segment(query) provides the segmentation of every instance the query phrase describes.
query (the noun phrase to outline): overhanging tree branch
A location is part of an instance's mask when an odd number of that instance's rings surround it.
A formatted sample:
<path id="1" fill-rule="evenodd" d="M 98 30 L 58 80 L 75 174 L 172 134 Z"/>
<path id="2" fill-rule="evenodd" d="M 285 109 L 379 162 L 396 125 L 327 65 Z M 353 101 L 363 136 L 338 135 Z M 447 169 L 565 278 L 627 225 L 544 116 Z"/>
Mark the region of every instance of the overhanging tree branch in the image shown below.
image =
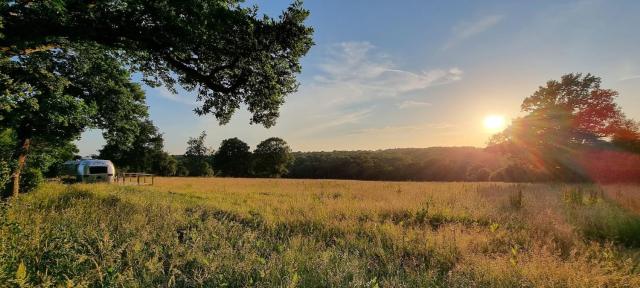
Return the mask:
<path id="1" fill-rule="evenodd" d="M 302 24 L 309 13 L 296 1 L 277 19 L 258 17 L 256 11 L 251 8 L 241 8 L 235 1 L 223 2 L 216 0 L 172 1 L 64 1 L 34 1 L 30 3 L 22 1 L 9 6 L 0 4 L 0 16 L 4 20 L 0 29 L 0 53 L 5 57 L 23 56 L 63 47 L 71 43 L 96 43 L 131 61 L 131 67 L 159 82 L 172 87 L 175 82 L 189 90 L 199 86 L 197 97 L 207 106 L 202 111 L 211 112 L 223 122 L 240 102 L 248 103 L 256 121 L 268 126 L 274 123 L 281 100 L 276 100 L 296 90 L 295 74 L 300 72 L 299 61 L 313 44 L 311 39 L 312 29 Z M 224 105 L 208 105 L 213 101 Z"/>

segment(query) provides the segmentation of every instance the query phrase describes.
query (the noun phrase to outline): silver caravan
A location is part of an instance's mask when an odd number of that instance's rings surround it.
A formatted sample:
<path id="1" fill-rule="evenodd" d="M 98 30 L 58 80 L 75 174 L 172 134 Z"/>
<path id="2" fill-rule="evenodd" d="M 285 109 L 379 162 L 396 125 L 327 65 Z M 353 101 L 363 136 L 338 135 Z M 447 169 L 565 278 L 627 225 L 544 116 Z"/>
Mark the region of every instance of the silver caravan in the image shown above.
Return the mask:
<path id="1" fill-rule="evenodd" d="M 115 179 L 115 168 L 112 162 L 108 160 L 92 159 L 81 159 L 83 160 L 68 161 L 63 163 L 64 167 L 65 175 L 73 180 L 80 182 L 113 182 Z"/>

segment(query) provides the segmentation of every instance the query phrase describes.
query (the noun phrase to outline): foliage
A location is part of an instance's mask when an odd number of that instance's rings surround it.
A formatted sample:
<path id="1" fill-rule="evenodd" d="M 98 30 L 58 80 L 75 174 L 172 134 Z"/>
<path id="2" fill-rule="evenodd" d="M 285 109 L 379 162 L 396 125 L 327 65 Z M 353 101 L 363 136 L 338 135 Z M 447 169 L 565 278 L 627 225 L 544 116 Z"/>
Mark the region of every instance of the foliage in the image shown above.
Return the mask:
<path id="1" fill-rule="evenodd" d="M 626 119 L 620 126 L 618 130 L 617 129 L 612 138 L 612 142 L 615 146 L 620 148 L 631 153 L 640 154 L 640 123 L 629 119 Z"/>
<path id="2" fill-rule="evenodd" d="M 122 63 L 119 68 L 125 67 L 143 74 L 145 82 L 154 85 L 164 84 L 171 89 L 177 84 L 189 91 L 195 91 L 202 105 L 195 110 L 200 114 L 213 113 L 222 124 L 228 122 L 231 116 L 241 103 L 245 103 L 252 114 L 251 122 L 269 126 L 273 125 L 286 95 L 295 91 L 298 87 L 294 76 L 301 71 L 299 59 L 304 56 L 313 44 L 311 37 L 313 30 L 303 24 L 309 13 L 299 2 L 292 3 L 277 20 L 266 16 L 260 18 L 255 7 L 244 8 L 235 0 L 147 1 L 130 0 L 89 1 L 64 0 L 60 1 L 9 1 L 0 6 L 0 35 L 0 58 L 5 59 L 18 55 L 29 55 L 41 51 L 56 51 L 68 45 L 94 44 L 100 46 L 103 55 L 116 55 Z"/>
<path id="3" fill-rule="evenodd" d="M 34 143 L 30 150 L 30 156 L 27 160 L 25 166 L 25 173 L 21 176 L 20 183 L 25 185 L 21 190 L 26 192 L 31 190 L 44 180 L 43 177 L 53 177 L 59 175 L 59 170 L 62 168 L 60 164 L 67 160 L 71 160 L 78 151 L 74 143 L 68 142 L 57 146 L 50 146 L 43 143 Z M 15 133 L 10 129 L 5 129 L 0 134 L 0 195 L 5 196 L 9 196 L 10 192 L 10 185 L 8 185 L 12 171 L 15 169 L 16 163 L 14 155 L 16 139 Z"/>
<path id="4" fill-rule="evenodd" d="M 322 152 L 294 152 L 295 160 L 287 176 L 294 178 L 310 178 L 381 180 L 450 181 L 487 181 L 491 173 L 503 167 L 507 162 L 505 158 L 499 154 L 486 151 L 480 148 L 464 147 L 435 147 L 431 148 L 393 149 L 373 151 L 344 151 Z"/>
<path id="5" fill-rule="evenodd" d="M 39 53 L 30 57 L 22 58 L 17 61 L 0 60 L 0 86 L 4 87 L 0 104 L 1 112 L 0 124 L 2 127 L 13 128 L 20 140 L 36 136 L 47 142 L 54 143 L 67 140 L 76 136 L 87 126 L 91 123 L 91 117 L 95 112 L 95 107 L 79 98 L 85 95 L 71 94 L 66 77 L 60 75 L 62 72 L 57 62 L 57 53 Z"/>
<path id="6" fill-rule="evenodd" d="M 508 154 L 521 165 L 530 165 L 550 179 L 562 181 L 579 181 L 590 180 L 590 177 L 575 160 L 583 150 L 592 148 L 611 149 L 613 144 L 608 143 L 608 139 L 621 132 L 621 127 L 627 120 L 615 101 L 618 92 L 600 87 L 601 79 L 593 75 L 576 73 L 562 76 L 560 81 L 551 80 L 523 101 L 521 108 L 527 115 L 513 120 L 511 125 L 503 132 L 493 136 L 489 144 L 491 148 Z"/>
<path id="7" fill-rule="evenodd" d="M 36 188 L 45 181 L 44 176 L 41 170 L 36 168 L 30 167 L 23 172 L 24 173 L 20 180 L 21 180 L 20 186 L 22 187 L 23 191 L 31 191 Z"/>
<path id="8" fill-rule="evenodd" d="M 153 158 L 152 165 L 150 171 L 158 175 L 163 176 L 171 176 L 176 175 L 177 171 L 177 162 L 174 157 L 170 155 L 164 151 L 159 152 L 161 153 L 155 154 L 154 160 Z"/>
<path id="9" fill-rule="evenodd" d="M 197 138 L 188 138 L 186 151 L 184 155 L 183 164 L 190 176 L 212 176 L 214 173 L 210 163 L 212 158 L 213 150 L 205 145 L 206 133 L 203 131 Z"/>
<path id="10" fill-rule="evenodd" d="M 291 149 L 284 140 L 276 137 L 272 137 L 265 140 L 258 144 L 253 153 L 253 162 L 251 168 L 253 175 L 260 177 L 279 177 L 286 174 L 294 159 L 291 153 Z"/>
<path id="11" fill-rule="evenodd" d="M 308 179 L 346 179 L 408 181 L 487 181 L 510 182 L 547 182 L 559 179 L 572 180 L 579 182 L 587 180 L 564 172 L 560 168 L 553 176 L 545 170 L 530 163 L 519 161 L 505 155 L 495 145 L 484 149 L 472 147 L 443 147 L 396 149 L 369 151 L 296 152 L 292 153 L 294 161 L 282 177 Z M 640 182 L 640 155 L 636 155 L 609 149 L 596 149 L 565 153 L 564 157 L 569 159 L 579 167 L 584 175 L 588 175 L 588 180 L 604 183 L 633 182 Z M 244 161 L 233 160 L 233 165 L 242 165 Z M 186 168 L 179 168 L 184 173 L 176 175 L 187 176 Z M 219 162 L 214 161 L 217 170 Z M 263 174 L 254 176 L 267 177 Z M 226 176 L 218 170 L 219 175 Z M 181 155 L 176 158 L 183 159 Z"/>
<path id="12" fill-rule="evenodd" d="M 175 174 L 176 166 L 176 161 L 163 150 L 164 146 L 164 140 L 162 134 L 158 132 L 157 128 L 148 118 L 138 122 L 137 126 L 139 127 L 138 132 L 134 137 L 133 142 L 129 145 L 114 139 L 108 142 L 100 151 L 99 157 L 103 159 L 109 159 L 115 164 L 117 168 L 124 171 L 153 173 L 164 176 L 171 176 Z"/>
<path id="13" fill-rule="evenodd" d="M 173 156 L 172 157 L 172 158 L 177 160 L 174 161 L 178 162 L 176 164 L 176 170 L 175 175 L 178 176 L 189 176 L 189 171 L 187 167 L 185 165 L 184 161 L 180 161 L 176 159 L 178 158 Z"/>
<path id="14" fill-rule="evenodd" d="M 552 127 L 557 127 L 562 134 L 566 134 L 570 141 L 578 143 L 583 143 L 591 141 L 595 138 L 600 138 L 611 136 L 619 126 L 620 121 L 623 116 L 618 106 L 615 102 L 618 92 L 600 87 L 601 79 L 591 74 L 574 73 L 561 76 L 561 81 L 549 80 L 545 86 L 540 87 L 535 93 L 524 100 L 521 107 L 522 111 L 539 118 L 551 120 L 559 119 L 551 122 Z"/>
<path id="15" fill-rule="evenodd" d="M 124 64 L 113 55 L 105 54 L 99 47 L 87 45 L 30 54 L 0 61 L 2 68 L 0 75 L 0 84 L 3 88 L 0 124 L 15 130 L 20 139 L 24 133 L 29 137 L 49 143 L 65 142 L 75 137 L 87 127 L 104 129 L 105 140 L 117 139 L 128 144 L 137 130 L 136 122 L 138 118 L 146 115 L 145 97 L 139 85 L 131 82 L 129 72 L 120 66 Z"/>
<path id="16" fill-rule="evenodd" d="M 564 193 L 567 217 L 586 238 L 597 240 L 613 240 L 621 244 L 631 247 L 640 247 L 640 215 L 619 208 L 617 203 L 610 201 L 604 197 L 603 191 L 598 188 L 590 187 L 579 187 L 566 187 Z"/>
<path id="17" fill-rule="evenodd" d="M 523 165 L 519 163 L 510 163 L 505 166 L 493 172 L 490 176 L 488 180 L 490 181 L 507 182 L 534 182 L 546 179 L 539 175 L 539 171 L 536 171 L 534 168 Z"/>
<path id="18" fill-rule="evenodd" d="M 32 53 L 28 56 L 19 55 L 10 59 L 0 58 L 0 128 L 11 129 L 15 134 L 12 157 L 13 161 L 17 161 L 12 172 L 16 177 L 20 176 L 21 169 L 28 163 L 30 151 L 42 147 L 41 151 L 63 149 L 79 136 L 81 132 L 90 127 L 103 129 L 105 138 L 109 141 L 119 141 L 129 144 L 137 130 L 137 119 L 146 116 L 147 108 L 144 102 L 144 94 L 138 85 L 131 82 L 129 72 L 120 66 L 124 64 L 113 55 L 103 53 L 101 49 L 93 45 L 83 45 Z"/>
<path id="19" fill-rule="evenodd" d="M 25 286 L 138 287 L 419 287 L 638 287 L 640 282 L 636 242 L 624 242 L 620 235 L 630 235 L 623 229 L 640 212 L 616 205 L 638 202 L 638 186 L 554 185 L 531 184 L 376 182 L 357 181 L 199 178 L 158 178 L 153 187 L 133 187 L 106 185 L 46 185 L 7 204 L 0 204 L 0 283 L 25 282 Z M 588 196 L 592 190 L 601 191 L 596 201 L 587 201 L 579 207 L 563 202 L 563 190 L 579 188 Z"/>
<path id="20" fill-rule="evenodd" d="M 6 184 L 9 182 L 12 168 L 12 155 L 14 146 L 13 135 L 12 136 L 13 131 L 9 129 L 0 129 L 0 195 L 5 194 L 2 191 Z"/>
<path id="21" fill-rule="evenodd" d="M 216 173 L 222 176 L 241 177 L 249 176 L 249 170 L 252 159 L 252 155 L 250 151 L 250 147 L 244 142 L 236 138 L 230 138 L 222 141 L 221 145 L 214 155 L 213 160 L 214 166 Z"/>

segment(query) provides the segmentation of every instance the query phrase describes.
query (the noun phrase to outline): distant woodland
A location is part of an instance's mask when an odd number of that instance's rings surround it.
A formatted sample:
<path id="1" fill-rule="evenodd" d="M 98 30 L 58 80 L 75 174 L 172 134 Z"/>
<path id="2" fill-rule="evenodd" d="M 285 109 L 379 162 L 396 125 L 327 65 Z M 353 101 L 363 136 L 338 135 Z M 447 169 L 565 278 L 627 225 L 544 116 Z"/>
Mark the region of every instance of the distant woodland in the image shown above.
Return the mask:
<path id="1" fill-rule="evenodd" d="M 319 179 L 323 178 L 344 179 L 379 180 L 395 180 L 402 181 L 406 180 L 425 181 L 486 181 L 492 177 L 499 177 L 495 174 L 508 163 L 507 159 L 500 154 L 489 152 L 482 148 L 466 147 L 434 147 L 429 148 L 392 149 L 373 151 L 344 151 L 322 152 L 298 152 L 294 153 L 295 160 L 287 176 L 293 178 L 304 178 Z"/>
<path id="2" fill-rule="evenodd" d="M 286 177 L 316 179 L 348 179 L 402 181 L 490 181 L 513 182 L 549 182 L 553 181 L 574 182 L 640 182 L 640 154 L 628 152 L 612 145 L 604 147 L 594 148 L 567 156 L 567 166 L 572 165 L 579 171 L 561 167 L 552 173 L 536 168 L 528 163 L 523 163 L 500 151 L 494 147 L 485 148 L 465 147 L 444 147 L 397 149 L 370 151 L 294 152 L 295 159 Z"/>

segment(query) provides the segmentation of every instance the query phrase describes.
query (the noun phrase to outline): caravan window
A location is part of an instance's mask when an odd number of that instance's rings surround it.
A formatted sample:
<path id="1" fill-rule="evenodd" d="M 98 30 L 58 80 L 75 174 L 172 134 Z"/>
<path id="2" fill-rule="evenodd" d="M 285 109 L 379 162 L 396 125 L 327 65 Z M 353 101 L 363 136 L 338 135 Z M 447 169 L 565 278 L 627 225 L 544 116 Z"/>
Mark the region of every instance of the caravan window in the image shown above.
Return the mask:
<path id="1" fill-rule="evenodd" d="M 106 174 L 108 170 L 107 171 L 107 166 L 91 166 L 93 167 L 89 167 L 89 174 Z"/>

